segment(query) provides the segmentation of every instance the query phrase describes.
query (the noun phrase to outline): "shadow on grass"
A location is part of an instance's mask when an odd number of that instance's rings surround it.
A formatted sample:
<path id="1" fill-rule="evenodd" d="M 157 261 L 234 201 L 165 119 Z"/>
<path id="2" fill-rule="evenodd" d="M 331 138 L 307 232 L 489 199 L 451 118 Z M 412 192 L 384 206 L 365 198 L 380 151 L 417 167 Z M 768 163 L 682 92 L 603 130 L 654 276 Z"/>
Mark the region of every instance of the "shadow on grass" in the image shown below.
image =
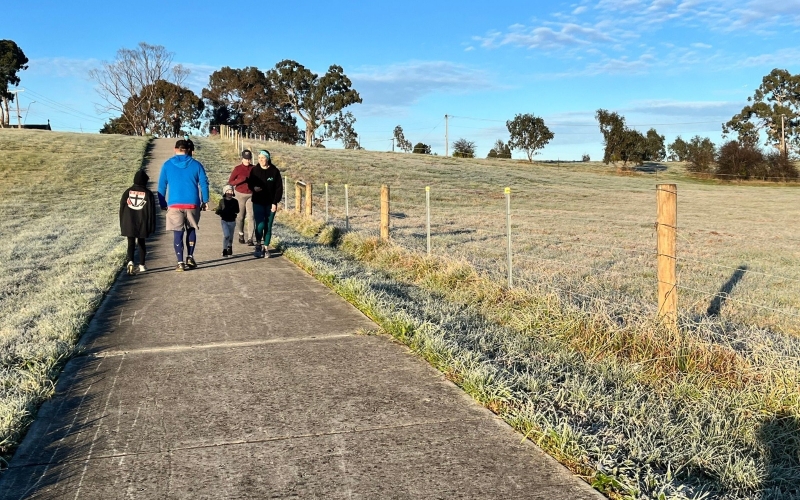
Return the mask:
<path id="1" fill-rule="evenodd" d="M 667 170 L 667 166 L 663 164 L 655 162 L 646 162 L 642 165 L 635 166 L 631 169 L 636 172 L 647 173 L 651 174 L 663 172 Z"/>
<path id="2" fill-rule="evenodd" d="M 708 308 L 706 314 L 711 317 L 719 317 L 721 309 L 724 303 L 730 295 L 736 286 L 743 278 L 748 269 L 748 265 L 741 264 L 734 272 L 725 284 L 720 288 L 719 292 L 715 295 Z"/>
<path id="3" fill-rule="evenodd" d="M 34 421 L 6 470 L 0 476 L 0 499 L 54 498 L 58 496 L 53 490 L 57 484 L 75 484 L 74 478 L 82 473 L 93 444 L 91 439 L 87 440 L 86 436 L 96 436 L 98 426 L 103 426 L 105 415 L 99 411 L 96 393 L 91 387 L 112 376 L 110 365 L 101 368 L 101 359 L 85 356 L 77 356 L 68 362 L 59 379 L 54 397 L 41 406 Z"/>
<path id="4" fill-rule="evenodd" d="M 787 412 L 781 412 L 762 422 L 757 435 L 765 449 L 767 458 L 766 471 L 766 476 L 761 496 L 762 500 L 775 500 L 779 499 L 800 498 L 800 484 L 797 479 L 800 468 L 800 418 Z"/>

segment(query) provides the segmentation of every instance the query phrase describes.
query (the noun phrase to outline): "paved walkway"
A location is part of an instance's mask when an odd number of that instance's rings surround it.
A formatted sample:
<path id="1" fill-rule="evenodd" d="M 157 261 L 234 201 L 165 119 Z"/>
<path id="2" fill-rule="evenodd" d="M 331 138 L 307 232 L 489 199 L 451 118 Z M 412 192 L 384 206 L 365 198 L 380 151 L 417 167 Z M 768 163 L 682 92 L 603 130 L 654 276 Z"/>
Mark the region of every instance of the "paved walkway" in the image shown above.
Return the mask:
<path id="1" fill-rule="evenodd" d="M 281 257 L 259 260 L 251 258 L 250 247 L 234 244 L 234 257 L 222 259 L 219 219 L 210 211 L 202 217 L 196 256 L 199 268 L 177 274 L 171 234 L 160 231 L 149 245 L 148 272 L 132 277 L 121 275 L 97 313 L 83 340 L 86 350 L 67 364 L 53 399 L 45 404 L 0 482 L 1 498 L 105 499 L 128 498 L 472 498 L 585 499 L 604 498 L 472 400 L 423 361 L 386 337 L 356 335 L 356 330 L 376 326 L 338 296 Z M 155 183 L 161 163 L 172 154 L 171 140 L 159 140 L 152 152 L 149 173 Z"/>

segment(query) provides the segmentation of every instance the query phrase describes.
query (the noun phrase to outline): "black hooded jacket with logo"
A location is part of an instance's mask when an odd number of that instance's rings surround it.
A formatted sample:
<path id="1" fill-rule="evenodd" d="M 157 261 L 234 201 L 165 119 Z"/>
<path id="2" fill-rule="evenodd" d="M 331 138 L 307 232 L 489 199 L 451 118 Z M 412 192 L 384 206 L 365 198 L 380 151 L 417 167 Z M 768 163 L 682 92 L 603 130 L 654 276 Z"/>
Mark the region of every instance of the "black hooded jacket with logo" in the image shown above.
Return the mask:
<path id="1" fill-rule="evenodd" d="M 145 238 L 154 232 L 156 227 L 156 206 L 153 193 L 146 187 L 149 177 L 143 170 L 138 170 L 134 177 L 134 184 L 124 192 L 120 201 L 119 215 L 121 235 L 128 237 Z"/>

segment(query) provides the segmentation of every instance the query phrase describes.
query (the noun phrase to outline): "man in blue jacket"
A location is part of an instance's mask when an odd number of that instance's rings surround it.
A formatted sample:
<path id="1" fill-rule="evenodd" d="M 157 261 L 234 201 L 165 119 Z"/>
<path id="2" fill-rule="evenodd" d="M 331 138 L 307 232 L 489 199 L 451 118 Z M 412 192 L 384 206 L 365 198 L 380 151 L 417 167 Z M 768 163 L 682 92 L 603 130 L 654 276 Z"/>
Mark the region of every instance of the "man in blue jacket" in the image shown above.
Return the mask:
<path id="1" fill-rule="evenodd" d="M 158 185 L 158 199 L 162 210 L 167 208 L 166 221 L 166 229 L 174 232 L 174 247 L 178 262 L 176 270 L 183 271 L 187 268 L 194 269 L 197 265 L 193 257 L 196 241 L 196 231 L 199 227 L 200 212 L 206 210 L 209 197 L 208 178 L 203 165 L 189 154 L 189 147 L 185 140 L 178 140 L 175 145 L 175 155 L 164 163 L 161 169 Z M 186 237 L 187 256 L 184 263 L 184 233 Z"/>

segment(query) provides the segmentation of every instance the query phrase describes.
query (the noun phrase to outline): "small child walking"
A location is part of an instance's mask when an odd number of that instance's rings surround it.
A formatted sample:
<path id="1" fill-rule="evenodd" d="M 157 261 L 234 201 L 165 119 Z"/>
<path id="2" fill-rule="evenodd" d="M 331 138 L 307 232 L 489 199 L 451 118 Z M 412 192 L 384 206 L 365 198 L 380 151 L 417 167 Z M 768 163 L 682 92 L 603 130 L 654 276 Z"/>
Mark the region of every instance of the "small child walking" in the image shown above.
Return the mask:
<path id="1" fill-rule="evenodd" d="M 149 180 L 147 173 L 143 170 L 138 170 L 134 176 L 133 185 L 124 192 L 121 198 L 119 213 L 121 235 L 127 237 L 126 271 L 129 276 L 139 272 L 145 272 L 146 244 L 144 240 L 155 231 L 156 223 L 155 199 L 153 194 L 146 186 Z M 137 244 L 139 249 L 138 270 L 134 265 L 134 255 Z"/>
<path id="2" fill-rule="evenodd" d="M 215 213 L 221 217 L 221 224 L 223 235 L 223 246 L 222 257 L 232 256 L 232 243 L 235 230 L 237 215 L 240 209 L 238 202 L 235 197 L 234 187 L 230 185 L 225 185 L 223 189 L 223 198 L 221 198 Z"/>

